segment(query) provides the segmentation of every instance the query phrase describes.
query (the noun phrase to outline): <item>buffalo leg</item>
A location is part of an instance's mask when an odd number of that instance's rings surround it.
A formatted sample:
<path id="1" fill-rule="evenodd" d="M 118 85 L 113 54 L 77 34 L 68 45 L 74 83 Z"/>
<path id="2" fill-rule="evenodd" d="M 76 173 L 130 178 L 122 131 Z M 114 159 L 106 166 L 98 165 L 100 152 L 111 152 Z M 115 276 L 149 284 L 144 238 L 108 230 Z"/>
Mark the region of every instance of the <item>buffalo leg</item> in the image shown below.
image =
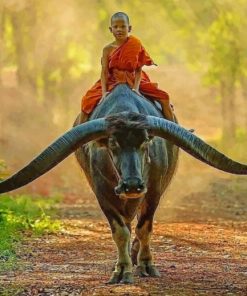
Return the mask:
<path id="1" fill-rule="evenodd" d="M 132 253 L 131 254 L 132 250 L 130 241 L 129 239 L 128 247 L 128 251 L 130 256 L 133 256 L 131 255 Z M 130 237 L 131 235 L 131 226 L 130 222 L 125 222 L 127 227 L 128 227 L 128 228 L 130 232 Z M 112 269 L 113 272 L 115 269 L 115 263 Z"/>
<path id="2" fill-rule="evenodd" d="M 118 259 L 111 277 L 109 281 L 107 282 L 110 284 L 115 284 L 120 282 L 123 283 L 133 283 L 132 263 L 129 252 L 130 233 L 129 229 L 125 223 L 124 223 L 121 218 L 121 223 L 120 223 L 115 220 L 110 221 L 110 223 L 112 231 L 112 236 L 114 241 L 115 241 L 118 251 Z"/>
<path id="3" fill-rule="evenodd" d="M 137 274 L 140 276 L 150 276 L 157 277 L 161 275 L 155 266 L 154 266 L 151 252 L 150 247 L 150 240 L 152 232 L 153 224 L 153 216 L 156 208 L 153 204 L 148 206 L 147 201 L 144 201 L 135 231 L 136 233 L 136 237 L 133 243 L 132 248 L 132 254 L 137 251 L 138 246 L 139 250 L 137 256 Z M 137 242 L 138 239 L 139 245 Z"/>
<path id="4" fill-rule="evenodd" d="M 131 255 L 132 263 L 133 265 L 137 265 L 137 257 L 140 247 L 139 239 L 136 237 L 135 237 L 132 243 L 131 251 Z"/>

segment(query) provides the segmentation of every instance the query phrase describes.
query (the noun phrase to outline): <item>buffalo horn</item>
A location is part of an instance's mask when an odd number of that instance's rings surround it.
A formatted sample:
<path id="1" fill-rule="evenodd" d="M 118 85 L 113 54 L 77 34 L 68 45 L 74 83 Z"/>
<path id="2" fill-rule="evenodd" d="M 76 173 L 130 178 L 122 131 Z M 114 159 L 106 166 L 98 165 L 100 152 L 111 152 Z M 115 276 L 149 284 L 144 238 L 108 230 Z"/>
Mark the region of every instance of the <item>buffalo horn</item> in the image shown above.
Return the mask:
<path id="1" fill-rule="evenodd" d="M 247 175 L 247 165 L 239 163 L 229 158 L 206 143 L 201 139 L 187 130 L 175 123 L 164 119 L 152 116 L 147 116 L 147 121 L 148 128 L 153 135 L 161 137 L 170 141 L 190 154 L 194 157 L 209 165 L 218 169 L 229 173 L 243 175 Z"/>

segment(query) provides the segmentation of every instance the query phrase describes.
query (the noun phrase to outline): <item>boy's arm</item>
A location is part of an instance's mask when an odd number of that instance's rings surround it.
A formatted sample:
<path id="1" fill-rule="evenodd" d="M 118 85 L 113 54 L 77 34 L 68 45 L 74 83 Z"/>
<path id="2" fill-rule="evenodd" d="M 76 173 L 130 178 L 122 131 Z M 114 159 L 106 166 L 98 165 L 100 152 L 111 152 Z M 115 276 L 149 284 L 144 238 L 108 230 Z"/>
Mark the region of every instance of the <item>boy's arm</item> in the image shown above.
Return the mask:
<path id="1" fill-rule="evenodd" d="M 135 79 L 134 83 L 133 88 L 134 91 L 139 92 L 139 87 L 141 79 L 141 77 L 142 67 L 140 67 L 136 69 L 135 72 Z"/>
<path id="2" fill-rule="evenodd" d="M 102 66 L 101 75 L 102 94 L 103 97 L 107 92 L 107 87 L 108 69 L 108 59 L 109 47 L 107 46 L 105 47 L 104 47 L 102 56 L 101 61 Z"/>

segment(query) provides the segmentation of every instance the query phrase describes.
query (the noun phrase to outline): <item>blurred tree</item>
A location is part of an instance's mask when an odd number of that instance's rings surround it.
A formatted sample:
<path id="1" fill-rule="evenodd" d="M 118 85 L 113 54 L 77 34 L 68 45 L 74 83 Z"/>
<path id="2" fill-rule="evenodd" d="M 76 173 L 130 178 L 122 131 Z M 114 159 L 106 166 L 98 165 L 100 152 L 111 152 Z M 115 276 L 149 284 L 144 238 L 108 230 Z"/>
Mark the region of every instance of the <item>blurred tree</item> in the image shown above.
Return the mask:
<path id="1" fill-rule="evenodd" d="M 33 35 L 32 29 L 35 24 L 35 9 L 32 0 L 29 5 L 20 10 L 8 9 L 8 13 L 10 20 L 11 24 L 13 27 L 13 33 L 15 45 L 16 52 L 17 74 L 18 80 L 21 86 L 30 87 L 35 90 L 36 88 L 36 76 L 34 54 L 34 45 L 35 39 Z"/>
<path id="2" fill-rule="evenodd" d="M 214 1 L 210 0 L 201 2 L 194 0 L 189 1 L 185 0 L 177 2 L 176 0 L 168 0 L 163 2 L 171 21 L 176 24 L 178 28 L 177 33 L 178 38 L 182 39 L 187 61 L 196 71 L 200 71 L 204 76 L 204 81 L 209 86 L 216 86 L 221 99 L 221 110 L 223 121 L 223 140 L 235 139 L 236 122 L 235 119 L 235 92 L 237 83 L 240 81 L 244 82 L 246 74 L 243 70 L 246 64 L 246 57 L 246 47 L 243 51 L 241 34 L 242 34 L 246 24 L 246 17 L 240 12 L 247 4 L 242 0 L 238 0 L 237 3 L 228 0 Z"/>
<path id="3" fill-rule="evenodd" d="M 16 55 L 14 43 L 13 38 L 13 28 L 6 8 L 1 1 L 0 6 L 0 26 L 1 24 L 0 31 L 0 51 L 1 53 L 0 58 L 0 62 L 1 76 L 3 75 L 3 71 L 5 67 L 7 67 L 6 68 L 15 66 Z"/>
<path id="4" fill-rule="evenodd" d="M 229 11 L 219 11 L 217 19 L 212 23 L 209 29 L 209 34 L 208 38 L 209 42 L 209 47 L 211 51 L 210 62 L 210 66 L 207 73 L 207 80 L 209 84 L 218 86 L 220 90 L 221 101 L 223 121 L 223 139 L 226 143 L 230 138 L 234 139 L 236 127 L 235 100 L 236 84 L 241 68 L 240 64 L 241 56 L 239 45 L 239 29 L 237 25 L 237 20 L 233 13 Z"/>
<path id="5" fill-rule="evenodd" d="M 3 8 L 4 12 L 0 16 L 6 15 L 2 28 L 4 37 L 4 56 L 6 56 L 5 65 L 10 63 L 16 65 L 18 81 L 20 86 L 33 91 L 37 100 L 44 104 L 47 104 L 47 112 L 53 113 L 53 119 L 57 118 L 59 112 L 65 111 L 64 117 L 68 117 L 68 111 L 69 97 L 75 86 L 79 84 L 87 74 L 95 70 L 96 67 L 92 67 L 94 60 L 95 48 L 98 48 L 97 43 L 97 38 L 93 38 L 97 31 L 97 24 L 96 13 L 92 8 L 96 4 L 92 1 L 75 1 L 71 6 L 71 1 L 67 0 L 59 4 L 56 0 L 49 1 L 49 5 L 43 1 L 35 0 L 20 0 L 22 1 L 13 0 L 9 2 L 4 2 Z M 85 20 L 85 11 L 93 12 L 88 14 Z"/>

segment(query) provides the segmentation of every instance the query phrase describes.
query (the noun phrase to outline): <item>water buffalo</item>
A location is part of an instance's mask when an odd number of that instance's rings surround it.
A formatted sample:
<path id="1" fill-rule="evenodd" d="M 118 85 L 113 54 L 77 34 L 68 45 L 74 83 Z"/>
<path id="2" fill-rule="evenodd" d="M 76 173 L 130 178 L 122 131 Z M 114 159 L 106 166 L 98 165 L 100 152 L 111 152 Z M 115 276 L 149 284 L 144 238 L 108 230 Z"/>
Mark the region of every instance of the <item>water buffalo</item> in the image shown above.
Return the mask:
<path id="1" fill-rule="evenodd" d="M 247 174 L 247 166 L 236 162 L 228 158 L 182 127 L 175 123 L 165 120 L 159 110 L 151 101 L 136 94 L 126 84 L 120 84 L 112 92 L 93 112 L 88 122 L 80 124 L 78 115 L 73 128 L 60 137 L 24 168 L 0 184 L 0 193 L 10 191 L 25 185 L 48 171 L 74 151 L 77 159 L 85 174 L 111 227 L 112 235 L 118 250 L 118 258 L 109 283 L 129 283 L 133 282 L 132 268 L 134 263 L 137 264 L 137 273 L 141 276 L 159 276 L 159 273 L 153 262 L 149 244 L 152 230 L 153 218 L 161 196 L 164 192 L 171 180 L 176 168 L 179 147 L 198 159 L 218 169 L 235 174 Z M 131 223 L 136 215 L 138 220 L 135 230 L 136 236 L 130 248 L 130 241 Z"/>

